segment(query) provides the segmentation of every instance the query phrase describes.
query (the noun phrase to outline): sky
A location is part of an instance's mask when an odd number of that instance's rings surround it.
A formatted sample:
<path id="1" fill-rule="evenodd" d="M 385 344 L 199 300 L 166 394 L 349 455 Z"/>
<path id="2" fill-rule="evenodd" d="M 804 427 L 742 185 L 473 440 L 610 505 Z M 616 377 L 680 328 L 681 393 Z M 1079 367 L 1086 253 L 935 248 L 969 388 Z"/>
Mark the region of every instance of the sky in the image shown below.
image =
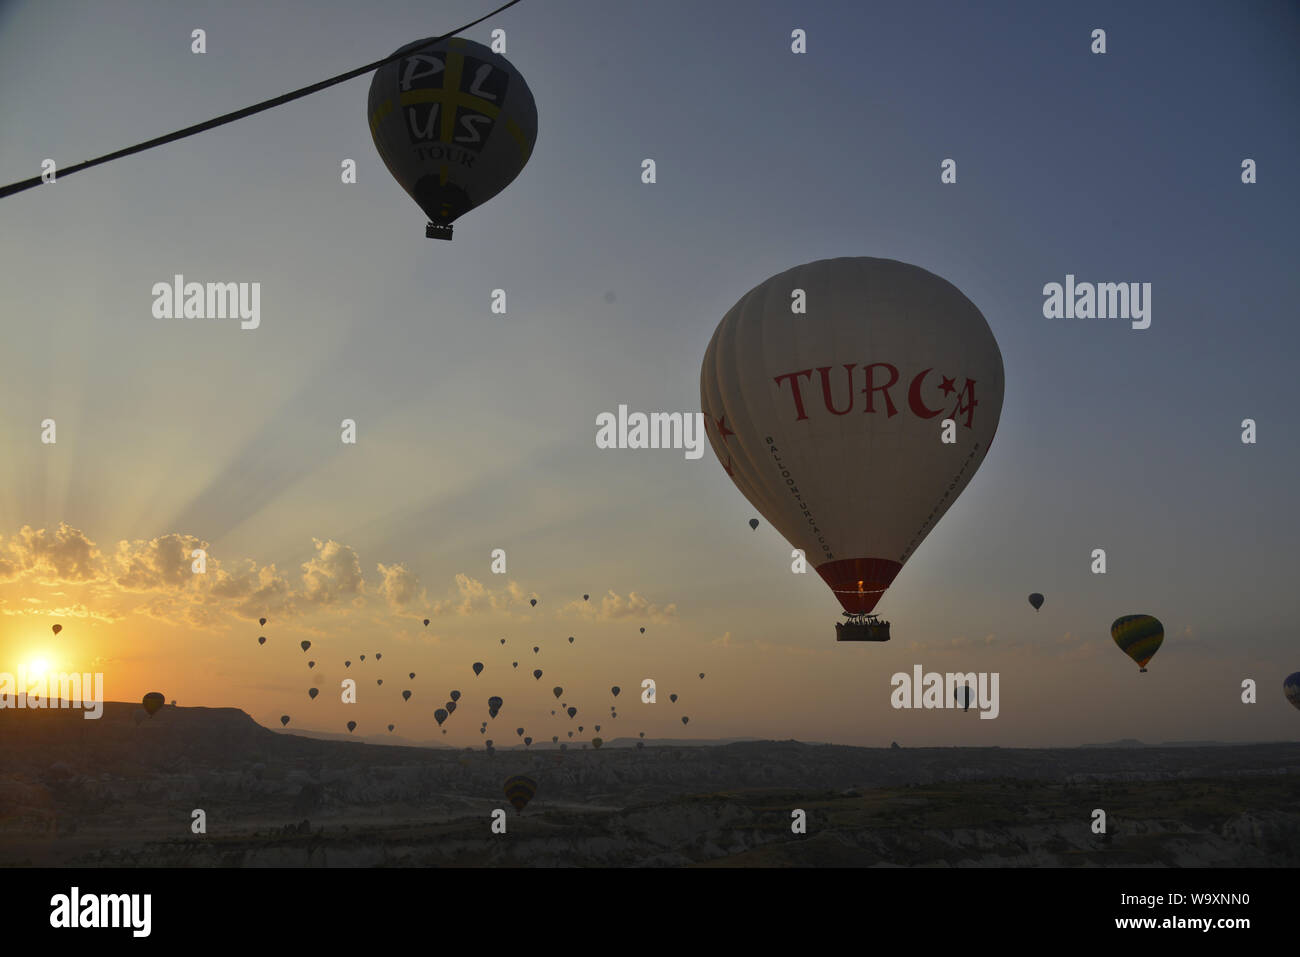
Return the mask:
<path id="1" fill-rule="evenodd" d="M 453 243 L 425 240 L 423 215 L 383 166 L 368 135 L 365 76 L 251 118 L 0 200 L 0 672 L 42 659 L 55 670 L 102 671 L 109 700 L 134 701 L 156 689 L 183 706 L 240 707 L 266 725 L 381 733 L 466 747 L 603 726 L 602 736 L 791 738 L 868 746 L 1063 746 L 1110 740 L 1295 740 L 1300 718 L 1280 694 L 1284 676 L 1298 670 L 1294 479 L 1300 459 L 1290 393 L 1300 341 L 1295 318 L 1300 9 L 1291 3 L 892 3 L 527 0 L 465 35 L 484 44 L 495 27 L 537 101 L 540 133 L 529 163 L 507 190 L 458 221 Z M 596 448 L 596 415 L 613 410 L 698 411 L 700 362 L 717 322 L 748 289 L 794 265 L 837 256 L 880 256 L 916 264 L 954 283 L 986 316 L 1004 358 L 1006 389 L 997 438 L 973 481 L 912 557 L 877 609 L 894 624 L 889 644 L 836 644 L 839 605 L 818 576 L 790 574 L 790 548 L 732 485 L 712 453 Z M 0 3 L 0 182 L 33 177 L 47 156 L 67 166 L 341 73 L 486 13 L 487 2 L 16 2 Z M 260 328 L 154 320 L 152 286 L 179 273 L 198 281 L 261 282 Z M 1043 317 L 1043 286 L 1066 278 L 1152 283 L 1152 326 Z M 891 708 L 891 675 L 922 669 L 1000 674 L 1000 715 Z M 1166 641 L 1144 675 L 1111 642 L 1110 621 L 1133 612 L 1160 617 Z M 465 695 L 442 735 L 431 716 L 454 687 Z M 580 718 L 552 718 L 557 684 Z M 342 678 L 358 679 L 358 703 L 338 701 Z M 506 705 L 481 735 L 489 694 Z M 659 687 L 654 706 L 636 697 L 644 677 Z M 957 184 L 939 182 L 944 159 L 958 161 Z M 1090 53 L 1093 29 L 1106 29 L 1108 53 Z M 207 573 L 190 572 L 194 547 L 207 549 Z M 207 31 L 207 53 L 190 53 L 192 29 Z M 342 419 L 357 421 L 356 445 L 340 442 Z M 1258 183 L 1241 183 L 1242 159 L 1257 162 Z M 1096 547 L 1107 550 L 1107 574 L 1089 571 Z M 1242 444 L 1242 419 L 1256 420 L 1257 444 Z M 1246 678 L 1259 683 L 1259 703 L 1241 703 Z M 656 160 L 657 183 L 641 183 L 642 159 Z M 793 29 L 807 31 L 807 53 L 791 53 Z M 344 159 L 357 161 L 357 183 L 339 181 Z M 496 288 L 507 290 L 507 314 L 490 312 Z M 57 442 L 40 441 L 44 419 L 55 419 Z"/>

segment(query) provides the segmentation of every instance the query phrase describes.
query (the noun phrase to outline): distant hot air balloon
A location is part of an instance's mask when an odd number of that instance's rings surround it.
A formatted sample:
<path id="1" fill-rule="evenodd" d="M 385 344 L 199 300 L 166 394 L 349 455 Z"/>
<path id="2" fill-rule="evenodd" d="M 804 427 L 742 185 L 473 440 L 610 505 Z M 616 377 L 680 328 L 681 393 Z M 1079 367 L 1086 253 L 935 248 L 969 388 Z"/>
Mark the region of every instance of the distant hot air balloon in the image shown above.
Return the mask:
<path id="1" fill-rule="evenodd" d="M 752 529 L 756 530 L 760 523 L 758 519 L 749 519 L 749 524 Z"/>
<path id="2" fill-rule="evenodd" d="M 415 679 L 415 674 L 416 673 L 412 672 L 407 676 L 411 679 Z"/>
<path id="3" fill-rule="evenodd" d="M 262 617 L 260 618 L 259 619 L 259 625 L 263 626 L 267 623 L 267 618 L 263 617 Z"/>
<path id="4" fill-rule="evenodd" d="M 539 651 L 539 646 L 534 646 L 533 649 L 534 653 L 538 653 Z"/>
<path id="5" fill-rule="evenodd" d="M 344 665 L 345 663 L 345 668 L 350 668 L 351 661 L 349 660 L 345 660 Z"/>
<path id="6" fill-rule="evenodd" d="M 488 699 L 489 711 L 490 716 L 494 718 L 496 717 L 503 705 L 503 700 L 497 696 L 493 696 Z"/>
<path id="7" fill-rule="evenodd" d="M 537 599 L 533 598 L 535 599 L 530 599 L 530 605 L 535 607 L 537 603 Z"/>
<path id="8" fill-rule="evenodd" d="M 507 642 L 505 638 L 501 638 L 500 640 L 500 644 L 503 645 Z"/>
<path id="9" fill-rule="evenodd" d="M 410 690 L 403 690 L 402 695 L 404 701 L 409 701 L 412 693 Z"/>
<path id="10" fill-rule="evenodd" d="M 640 628 L 640 633 L 644 634 L 646 629 L 643 627 Z"/>
<path id="11" fill-rule="evenodd" d="M 1040 609 L 1044 602 L 1044 596 L 1040 593 L 1032 593 L 1028 596 L 1028 600 L 1035 610 Z"/>
<path id="12" fill-rule="evenodd" d="M 395 726 L 396 725 L 390 724 L 387 727 L 390 733 L 394 730 Z"/>
<path id="13" fill-rule="evenodd" d="M 453 713 L 457 708 L 457 701 L 451 700 L 446 702 L 444 706 L 449 714 Z"/>
<path id="14" fill-rule="evenodd" d="M 434 713 L 435 720 L 440 727 L 448 717 L 448 713 L 445 709 L 439 708 Z"/>
<path id="15" fill-rule="evenodd" d="M 383 681 L 382 677 L 381 679 L 377 679 L 377 685 L 382 687 Z"/>
<path id="16" fill-rule="evenodd" d="M 589 599 L 589 594 L 584 594 L 583 597 L 584 601 L 590 600 Z"/>
<path id="17" fill-rule="evenodd" d="M 576 707 L 568 707 L 567 712 L 568 716 L 572 719 L 576 716 L 577 711 Z"/>
<path id="18" fill-rule="evenodd" d="M 313 687 L 308 690 L 309 697 L 314 700 L 319 693 L 319 689 Z"/>
<path id="19" fill-rule="evenodd" d="M 685 725 L 689 723 L 689 717 L 685 716 L 683 716 L 681 720 L 684 725 Z"/>
<path id="20" fill-rule="evenodd" d="M 558 735 L 553 735 L 552 739 L 553 743 L 557 743 L 558 741 Z"/>
<path id="21" fill-rule="evenodd" d="M 513 662 L 512 663 L 512 667 L 517 670 L 518 665 L 517 661 Z"/>
<path id="22" fill-rule="evenodd" d="M 645 737 L 645 733 L 644 732 L 640 732 L 640 737 L 643 738 Z"/>
<path id="23" fill-rule="evenodd" d="M 388 170 L 427 215 L 426 237 L 451 240 L 453 221 L 496 195 L 518 176 L 531 154 L 538 133 L 536 104 L 524 79 L 504 57 L 473 41 L 457 36 L 431 45 L 427 39 L 408 44 L 396 51 L 407 55 L 376 70 L 369 89 L 367 112 L 374 145 Z"/>
<path id="24" fill-rule="evenodd" d="M 375 659 L 377 660 L 381 660 L 382 658 L 382 653 L 376 652 L 375 655 Z"/>
<path id="25" fill-rule="evenodd" d="M 675 694 L 670 694 L 670 699 L 672 703 L 676 703 L 678 696 Z"/>
<path id="26" fill-rule="evenodd" d="M 347 728 L 350 733 L 354 731 L 356 726 L 357 726 L 357 722 L 353 721 L 349 721 L 347 724 Z"/>
<path id="27" fill-rule="evenodd" d="M 1288 676 L 1284 682 L 1284 693 L 1288 701 L 1296 708 L 1300 710 L 1300 672 L 1296 672 Z"/>
<path id="28" fill-rule="evenodd" d="M 563 687 L 557 686 L 552 689 L 555 698 L 560 698 L 563 692 Z"/>
<path id="29" fill-rule="evenodd" d="M 423 625 L 427 627 L 430 622 L 430 619 L 425 618 L 427 619 L 423 619 Z"/>
<path id="30" fill-rule="evenodd" d="M 594 737 L 591 742 L 594 748 L 598 749 L 602 746 L 603 742 L 602 738 L 598 737 Z"/>
<path id="31" fill-rule="evenodd" d="M 460 699 L 461 695 L 460 691 L 456 690 L 452 690 L 449 695 L 452 701 L 457 701 Z"/>
<path id="32" fill-rule="evenodd" d="M 543 675 L 542 669 L 536 669 L 533 671 L 533 675 L 536 680 L 540 680 Z"/>
<path id="33" fill-rule="evenodd" d="M 581 733 L 584 729 L 584 727 L 582 726 L 578 726 L 578 732 Z"/>
<path id="34" fill-rule="evenodd" d="M 286 726 L 290 721 L 290 715 L 281 715 L 280 719 L 282 726 Z"/>
<path id="35" fill-rule="evenodd" d="M 151 717 L 162 708 L 165 702 L 165 697 L 162 693 L 154 692 L 145 694 L 142 700 L 142 704 L 147 714 Z"/>
<path id="36" fill-rule="evenodd" d="M 1000 351 L 987 323 L 974 305 L 950 283 L 918 267 L 886 259 L 844 258 L 808 263 L 772 277 L 743 296 L 721 320 L 706 351 L 701 372 L 701 400 L 710 442 L 720 463 L 744 496 L 794 547 L 803 550 L 842 605 L 850 622 L 837 626 L 837 640 L 888 640 L 888 626 L 867 617 L 915 550 L 967 484 L 986 455 L 1000 416 L 1004 375 Z M 805 293 L 808 316 L 792 321 L 789 300 L 793 289 Z M 940 427 L 945 418 L 956 421 L 956 446 L 940 441 Z"/>
<path id="37" fill-rule="evenodd" d="M 483 663 L 479 662 L 475 662 L 472 666 L 474 672 L 477 677 L 483 671 L 484 667 Z"/>
<path id="38" fill-rule="evenodd" d="M 614 697 L 616 697 L 620 694 L 621 688 L 618 686 L 611 686 L 611 692 Z"/>
<path id="39" fill-rule="evenodd" d="M 1146 665 L 1162 644 L 1164 633 L 1163 626 L 1155 617 L 1148 615 L 1129 615 L 1117 618 L 1111 627 L 1112 637 L 1122 651 L 1140 665 L 1140 674 L 1147 671 Z"/>
<path id="40" fill-rule="evenodd" d="M 259 636 L 258 641 L 258 645 L 264 645 L 267 640 L 265 636 Z"/>
<path id="41" fill-rule="evenodd" d="M 699 673 L 699 677 L 702 681 L 704 679 L 705 675 L 704 673 Z"/>
<path id="42" fill-rule="evenodd" d="M 301 648 L 305 653 L 311 646 L 311 642 L 308 640 L 304 640 L 299 643 Z"/>
<path id="43" fill-rule="evenodd" d="M 314 660 L 309 660 L 308 664 L 309 668 L 314 668 L 315 663 Z"/>
<path id="44" fill-rule="evenodd" d="M 596 732 L 600 732 L 601 728 L 601 726 L 600 725 L 596 725 L 595 724 L 594 729 Z"/>
<path id="45" fill-rule="evenodd" d="M 517 731 L 517 736 L 521 737 L 523 736 L 524 728 L 521 727 L 516 729 Z"/>
<path id="46" fill-rule="evenodd" d="M 536 782 L 524 775 L 515 775 L 505 781 L 504 791 L 510 803 L 521 814 L 525 806 L 532 800 L 536 793 Z"/>
<path id="47" fill-rule="evenodd" d="M 574 636 L 569 636 L 568 640 L 570 644 L 574 643 L 575 639 Z"/>
<path id="48" fill-rule="evenodd" d="M 531 736 L 524 736 L 524 742 L 526 747 L 530 747 L 533 740 Z"/>
<path id="49" fill-rule="evenodd" d="M 362 661 L 366 660 L 365 659 L 365 655 L 363 654 L 359 656 L 359 659 Z"/>
<path id="50" fill-rule="evenodd" d="M 63 625 L 59 624 L 52 625 L 52 630 L 53 634 L 58 635 L 62 631 Z"/>

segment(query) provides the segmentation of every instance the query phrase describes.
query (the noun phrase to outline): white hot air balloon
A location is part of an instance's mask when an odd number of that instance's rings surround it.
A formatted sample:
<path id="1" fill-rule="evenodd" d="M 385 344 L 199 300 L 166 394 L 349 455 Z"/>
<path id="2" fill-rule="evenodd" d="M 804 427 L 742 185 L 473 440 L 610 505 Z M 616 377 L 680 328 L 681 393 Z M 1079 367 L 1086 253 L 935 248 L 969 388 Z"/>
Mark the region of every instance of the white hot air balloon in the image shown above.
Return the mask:
<path id="1" fill-rule="evenodd" d="M 838 640 L 889 640 L 888 624 L 870 614 L 901 568 L 970 481 L 989 450 L 1000 416 L 1005 381 L 1001 354 L 987 322 L 976 307 L 953 285 L 919 267 L 887 259 L 841 258 L 804 264 L 772 277 L 746 294 L 721 320 L 705 353 L 701 375 L 701 400 L 711 445 L 728 475 L 757 510 L 813 565 L 840 601 L 849 622 L 837 625 Z"/>

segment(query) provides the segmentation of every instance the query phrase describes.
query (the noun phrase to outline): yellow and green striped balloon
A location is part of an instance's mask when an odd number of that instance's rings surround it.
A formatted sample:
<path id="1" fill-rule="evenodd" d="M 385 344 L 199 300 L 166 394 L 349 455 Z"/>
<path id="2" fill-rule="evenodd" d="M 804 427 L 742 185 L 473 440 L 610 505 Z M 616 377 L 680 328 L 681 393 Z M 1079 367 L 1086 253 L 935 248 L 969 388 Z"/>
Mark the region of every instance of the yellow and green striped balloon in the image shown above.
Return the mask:
<path id="1" fill-rule="evenodd" d="M 1111 634 L 1118 647 L 1139 665 L 1141 673 L 1147 671 L 1146 666 L 1163 642 L 1164 630 L 1160 621 L 1153 616 L 1147 615 L 1127 615 L 1116 619 L 1111 627 Z"/>

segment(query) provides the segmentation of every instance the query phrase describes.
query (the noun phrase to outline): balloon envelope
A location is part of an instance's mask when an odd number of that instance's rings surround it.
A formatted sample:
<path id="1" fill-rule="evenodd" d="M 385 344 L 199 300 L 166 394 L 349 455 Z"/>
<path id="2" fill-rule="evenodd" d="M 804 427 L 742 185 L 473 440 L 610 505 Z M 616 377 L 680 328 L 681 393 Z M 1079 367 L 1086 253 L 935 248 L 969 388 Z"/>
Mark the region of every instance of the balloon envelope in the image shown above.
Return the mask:
<path id="1" fill-rule="evenodd" d="M 536 793 L 536 782 L 524 775 L 515 775 L 505 781 L 504 790 L 509 802 L 521 813 L 525 806 L 532 800 Z"/>
<path id="2" fill-rule="evenodd" d="M 59 624 L 52 625 L 52 630 L 55 635 L 57 635 L 61 632 L 63 625 Z"/>
<path id="3" fill-rule="evenodd" d="M 1289 702 L 1298 709 L 1300 709 L 1300 672 L 1296 672 L 1288 676 L 1284 682 L 1284 693 Z"/>
<path id="4" fill-rule="evenodd" d="M 1129 615 L 1118 618 L 1111 626 L 1112 637 L 1122 651 L 1139 664 L 1141 671 L 1145 673 L 1147 664 L 1162 644 L 1164 635 L 1163 627 L 1159 620 L 1149 615 Z"/>
<path id="5" fill-rule="evenodd" d="M 439 708 L 434 713 L 435 720 L 440 727 L 448 717 L 448 713 L 445 709 Z"/>
<path id="6" fill-rule="evenodd" d="M 165 704 L 165 698 L 163 694 L 156 692 L 146 693 L 142 700 L 142 704 L 146 712 L 151 716 L 157 712 Z"/>
<path id="7" fill-rule="evenodd" d="M 746 294 L 721 320 L 707 349 L 701 372 L 701 400 L 711 446 L 733 483 L 768 522 L 808 558 L 849 614 L 870 613 L 911 555 L 974 476 L 994 437 L 1002 407 L 1004 374 L 1001 352 L 983 315 L 955 286 L 919 267 L 881 258 L 841 258 L 800 265 L 765 281 Z M 956 445 L 940 442 L 941 421 L 955 420 Z M 804 290 L 807 315 L 791 315 L 791 293 Z"/>
<path id="8" fill-rule="evenodd" d="M 537 136 L 537 107 L 525 80 L 504 57 L 473 41 L 458 36 L 430 46 L 424 39 L 398 49 L 409 54 L 376 70 L 370 86 L 367 110 L 374 145 L 390 172 L 435 226 L 448 226 L 460 216 L 496 195 L 518 176 L 531 155 Z"/>
<path id="9" fill-rule="evenodd" d="M 1044 602 L 1044 596 L 1039 593 L 1032 593 L 1028 596 L 1028 600 L 1035 610 L 1040 609 Z"/>
<path id="10" fill-rule="evenodd" d="M 484 668 L 484 665 L 480 662 L 475 662 L 472 667 L 474 672 L 476 676 L 480 674 Z"/>

